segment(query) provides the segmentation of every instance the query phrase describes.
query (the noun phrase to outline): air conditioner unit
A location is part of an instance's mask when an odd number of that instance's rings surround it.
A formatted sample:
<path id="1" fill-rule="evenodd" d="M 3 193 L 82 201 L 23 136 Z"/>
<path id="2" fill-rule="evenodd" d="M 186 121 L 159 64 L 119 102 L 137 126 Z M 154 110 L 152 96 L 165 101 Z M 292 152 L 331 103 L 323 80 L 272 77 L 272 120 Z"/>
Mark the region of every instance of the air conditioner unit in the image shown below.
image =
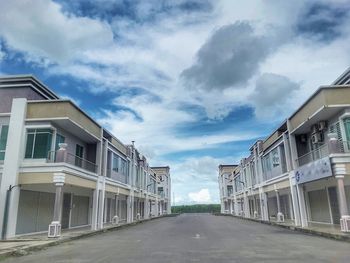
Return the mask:
<path id="1" fill-rule="evenodd" d="M 327 127 L 327 122 L 325 121 L 321 121 L 318 123 L 318 127 L 319 131 L 322 131 L 326 129 Z"/>
<path id="2" fill-rule="evenodd" d="M 322 133 L 316 133 L 312 135 L 311 138 L 311 142 L 314 144 L 323 142 L 324 137 Z"/>
<path id="3" fill-rule="evenodd" d="M 318 132 L 318 124 L 314 124 L 316 125 L 312 125 L 311 130 L 313 135 L 314 134 Z"/>

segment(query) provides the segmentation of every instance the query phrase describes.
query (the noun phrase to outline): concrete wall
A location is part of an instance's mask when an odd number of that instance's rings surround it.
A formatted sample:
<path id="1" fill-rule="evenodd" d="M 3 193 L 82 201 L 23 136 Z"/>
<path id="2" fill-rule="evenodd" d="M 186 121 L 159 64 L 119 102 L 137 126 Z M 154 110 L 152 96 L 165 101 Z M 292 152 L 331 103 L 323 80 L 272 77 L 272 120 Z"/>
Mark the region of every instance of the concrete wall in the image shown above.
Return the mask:
<path id="1" fill-rule="evenodd" d="M 0 107 L 0 113 L 9 113 L 11 112 L 12 100 L 15 98 L 27 98 L 27 100 L 44 100 L 45 98 L 41 95 L 36 92 L 29 87 L 24 87 L 22 88 L 0 88 L 0 96 L 1 100 Z"/>
<path id="2" fill-rule="evenodd" d="M 97 124 L 69 101 L 52 101 L 48 102 L 40 102 L 28 103 L 27 112 L 27 119 L 34 119 L 39 118 L 43 119 L 60 118 L 67 118 L 67 117 L 88 131 L 96 137 L 101 139 L 101 127 Z"/>

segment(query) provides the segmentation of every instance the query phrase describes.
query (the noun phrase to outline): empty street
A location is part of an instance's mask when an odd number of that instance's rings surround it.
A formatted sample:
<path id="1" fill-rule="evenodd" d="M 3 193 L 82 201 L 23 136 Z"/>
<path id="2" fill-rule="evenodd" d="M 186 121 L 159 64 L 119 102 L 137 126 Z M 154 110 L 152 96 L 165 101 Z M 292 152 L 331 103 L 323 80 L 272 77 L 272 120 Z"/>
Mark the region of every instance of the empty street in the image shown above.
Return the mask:
<path id="1" fill-rule="evenodd" d="M 21 257 L 5 260 L 5 262 L 117 262 L 140 262 L 144 263 L 185 262 L 306 262 L 349 262 L 350 252 L 350 243 L 330 240 L 324 238 L 306 235 L 276 227 L 248 221 L 231 217 L 215 216 L 207 214 L 184 214 L 177 217 L 158 219 L 120 230 L 66 243 Z"/>

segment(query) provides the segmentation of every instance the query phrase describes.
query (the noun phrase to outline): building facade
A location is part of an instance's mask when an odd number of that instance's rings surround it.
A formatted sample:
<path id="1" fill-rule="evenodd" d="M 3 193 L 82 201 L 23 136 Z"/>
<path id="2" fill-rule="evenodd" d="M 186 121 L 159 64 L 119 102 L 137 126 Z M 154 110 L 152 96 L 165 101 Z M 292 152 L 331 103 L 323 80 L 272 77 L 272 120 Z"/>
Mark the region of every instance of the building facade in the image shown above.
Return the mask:
<path id="1" fill-rule="evenodd" d="M 164 211 L 158 209 L 160 200 L 170 199 L 170 190 L 160 196 L 156 188 L 163 183 L 150 167 L 146 158 L 135 148 L 134 143 L 125 145 L 72 102 L 68 100 L 62 100 L 54 93 L 33 76 L 10 76 L 0 78 L 0 220 L 1 238 L 5 239 L 19 235 L 48 231 L 49 236 L 59 236 L 62 229 L 66 229 L 87 226 L 94 230 L 102 228 L 108 224 L 115 224 L 134 221 L 162 215 Z M 168 166 L 167 175 L 168 179 L 168 189 L 170 189 L 170 175 Z"/>
<path id="2" fill-rule="evenodd" d="M 158 197 L 158 208 L 159 214 L 170 214 L 171 212 L 171 184 L 170 171 L 170 167 L 166 166 L 164 167 L 153 167 L 151 168 L 154 172 L 159 182 L 157 189 Z"/>
<path id="3" fill-rule="evenodd" d="M 232 189 L 231 199 L 233 203 L 233 209 L 224 209 L 223 212 L 251 218 L 281 222 L 291 222 L 297 226 L 306 227 L 313 224 L 339 226 L 341 231 L 346 232 L 350 231 L 350 135 L 350 69 L 343 74 L 332 85 L 322 86 L 299 108 L 270 135 L 266 139 L 258 141 L 251 146 L 249 156 L 241 160 L 238 166 L 239 170 L 235 175 L 231 175 Z M 220 183 L 222 206 L 224 206 L 225 194 Z M 222 176 L 219 166 L 219 183 Z"/>

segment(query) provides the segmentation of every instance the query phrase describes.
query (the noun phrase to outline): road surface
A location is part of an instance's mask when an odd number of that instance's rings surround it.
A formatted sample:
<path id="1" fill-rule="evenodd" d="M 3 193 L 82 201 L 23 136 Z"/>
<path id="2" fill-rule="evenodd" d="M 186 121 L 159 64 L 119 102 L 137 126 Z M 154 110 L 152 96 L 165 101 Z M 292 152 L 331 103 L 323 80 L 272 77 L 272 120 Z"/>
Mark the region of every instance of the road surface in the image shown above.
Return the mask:
<path id="1" fill-rule="evenodd" d="M 216 216 L 205 214 L 185 214 L 177 217 L 158 219 L 120 230 L 66 243 L 56 246 L 21 257 L 8 259 L 3 262 L 57 262 L 61 263 L 70 262 L 109 262 L 126 263 L 133 262 L 152 263 L 216 262 L 310 262 L 350 262 L 350 243 L 330 240 L 324 238 L 307 235 L 276 227 L 231 217 Z"/>

